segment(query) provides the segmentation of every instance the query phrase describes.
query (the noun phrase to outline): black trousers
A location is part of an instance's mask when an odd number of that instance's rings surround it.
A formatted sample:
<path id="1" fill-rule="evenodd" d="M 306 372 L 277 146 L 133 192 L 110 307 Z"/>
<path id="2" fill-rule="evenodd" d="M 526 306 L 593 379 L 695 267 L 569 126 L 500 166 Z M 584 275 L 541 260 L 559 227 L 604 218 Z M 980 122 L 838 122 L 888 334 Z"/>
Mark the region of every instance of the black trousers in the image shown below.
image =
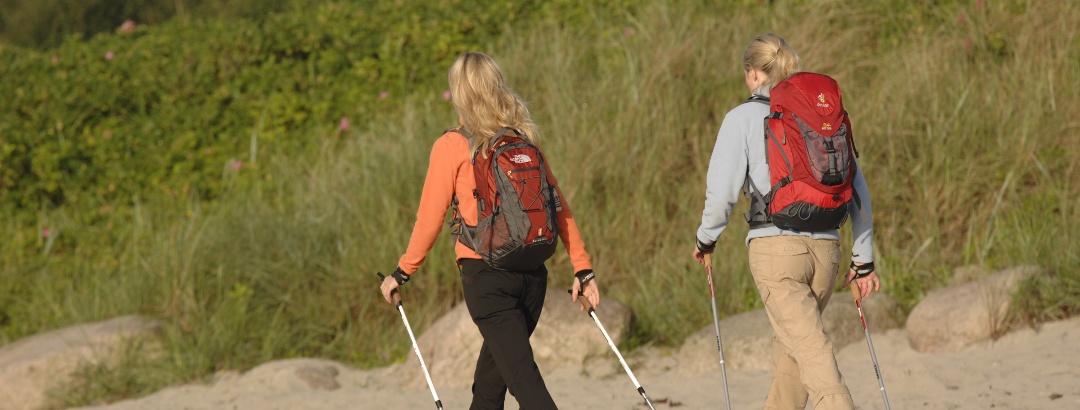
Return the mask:
<path id="1" fill-rule="evenodd" d="M 543 266 L 532 272 L 510 272 L 494 269 L 482 260 L 462 259 L 461 264 L 464 298 L 470 315 L 477 326 L 484 340 L 477 362 L 472 389 L 473 395 L 471 410 L 503 410 L 505 401 L 505 394 L 508 390 L 516 399 L 521 410 L 546 409 L 557 409 L 535 362 L 529 339 L 536 326 L 542 311 L 547 287 L 547 270 Z"/>

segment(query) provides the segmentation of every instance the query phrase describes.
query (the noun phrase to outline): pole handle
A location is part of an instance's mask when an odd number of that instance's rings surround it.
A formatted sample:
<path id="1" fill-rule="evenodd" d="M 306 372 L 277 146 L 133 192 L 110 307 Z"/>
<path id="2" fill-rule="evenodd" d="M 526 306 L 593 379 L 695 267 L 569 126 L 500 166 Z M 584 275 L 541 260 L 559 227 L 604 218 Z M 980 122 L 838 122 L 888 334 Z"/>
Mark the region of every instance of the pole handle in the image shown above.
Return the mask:
<path id="1" fill-rule="evenodd" d="M 579 291 L 578 294 L 578 302 L 588 311 L 593 311 L 594 309 L 593 305 L 589 302 L 588 298 L 584 296 L 583 292 Z M 568 294 L 573 294 L 572 290 L 568 290 Z"/>
<path id="2" fill-rule="evenodd" d="M 852 279 L 850 283 L 848 285 L 851 290 L 855 302 L 857 303 L 861 301 L 861 294 L 860 294 L 858 286 L 855 280 L 856 279 Z"/>
<path id="3" fill-rule="evenodd" d="M 711 257 L 711 253 L 707 254 L 704 254 L 704 264 L 707 269 L 711 270 L 712 266 Z"/>
<path id="4" fill-rule="evenodd" d="M 392 305 L 397 306 L 402 306 L 401 298 L 398 289 L 394 289 L 391 293 Z M 385 281 L 386 277 L 380 272 L 377 272 L 378 277 L 380 278 L 380 282 Z"/>

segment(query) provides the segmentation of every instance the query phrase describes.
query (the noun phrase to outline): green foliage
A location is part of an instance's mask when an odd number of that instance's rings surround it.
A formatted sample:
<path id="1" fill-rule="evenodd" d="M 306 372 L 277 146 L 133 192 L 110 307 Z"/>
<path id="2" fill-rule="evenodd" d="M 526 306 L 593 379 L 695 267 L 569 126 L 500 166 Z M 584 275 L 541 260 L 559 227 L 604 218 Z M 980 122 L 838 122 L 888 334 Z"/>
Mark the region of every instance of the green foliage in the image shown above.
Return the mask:
<path id="1" fill-rule="evenodd" d="M 0 41 L 28 48 L 47 49 L 58 46 L 67 38 L 85 40 L 99 34 L 118 30 L 128 20 L 138 25 L 155 25 L 163 23 L 174 17 L 184 18 L 213 18 L 217 19 L 258 18 L 286 9 L 289 4 L 305 4 L 309 6 L 327 1 L 312 0 L 301 2 L 293 0 L 57 0 L 8 0 L 0 4 Z"/>
<path id="2" fill-rule="evenodd" d="M 67 208 L 77 220 L 93 224 L 105 214 L 125 208 L 135 197 L 165 195 L 175 199 L 195 191 L 205 199 L 215 199 L 224 189 L 223 172 L 243 164 L 254 165 L 272 155 L 291 155 L 311 147 L 315 139 L 289 134 L 301 130 L 330 129 L 343 117 L 361 125 L 375 119 L 390 103 L 408 95 L 423 94 L 434 98 L 441 93 L 445 66 L 463 50 L 482 48 L 492 40 L 500 27 L 526 11 L 510 2 L 459 8 L 433 3 L 423 7 L 400 8 L 381 2 L 369 8 L 337 2 L 271 15 L 260 22 L 244 20 L 202 20 L 169 23 L 153 30 L 141 29 L 132 34 L 97 37 L 88 42 L 69 41 L 52 53 L 13 50 L 0 53 L 5 70 L 0 86 L 8 95 L 0 104 L 0 202 L 19 213 L 20 220 L 31 220 L 39 209 Z"/>

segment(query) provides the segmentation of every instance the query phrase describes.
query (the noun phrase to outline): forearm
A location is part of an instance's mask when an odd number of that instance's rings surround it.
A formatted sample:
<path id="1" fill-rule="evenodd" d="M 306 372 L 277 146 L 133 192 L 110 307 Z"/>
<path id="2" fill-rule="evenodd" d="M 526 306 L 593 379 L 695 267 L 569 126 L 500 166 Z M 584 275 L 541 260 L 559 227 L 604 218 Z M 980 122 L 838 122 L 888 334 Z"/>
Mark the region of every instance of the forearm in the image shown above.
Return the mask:
<path id="1" fill-rule="evenodd" d="M 592 269 L 591 259 L 586 250 L 585 244 L 567 199 L 558 187 L 556 187 L 557 194 L 561 200 L 561 208 L 556 214 L 556 219 L 559 229 L 558 233 L 569 256 L 575 272 Z"/>
<path id="2" fill-rule="evenodd" d="M 738 202 L 739 193 L 745 180 L 747 171 L 747 161 L 744 148 L 737 143 L 742 140 L 736 135 L 725 136 L 725 129 L 722 127 L 712 154 L 707 176 L 705 202 L 702 214 L 701 222 L 696 235 L 698 242 L 705 244 L 714 244 L 729 222 L 729 218 L 734 206 Z"/>
<path id="3" fill-rule="evenodd" d="M 873 217 L 870 193 L 866 181 L 861 171 L 857 167 L 852 186 L 858 200 L 850 212 L 853 238 L 852 255 L 852 260 L 857 263 L 866 263 L 874 261 L 873 248 Z"/>

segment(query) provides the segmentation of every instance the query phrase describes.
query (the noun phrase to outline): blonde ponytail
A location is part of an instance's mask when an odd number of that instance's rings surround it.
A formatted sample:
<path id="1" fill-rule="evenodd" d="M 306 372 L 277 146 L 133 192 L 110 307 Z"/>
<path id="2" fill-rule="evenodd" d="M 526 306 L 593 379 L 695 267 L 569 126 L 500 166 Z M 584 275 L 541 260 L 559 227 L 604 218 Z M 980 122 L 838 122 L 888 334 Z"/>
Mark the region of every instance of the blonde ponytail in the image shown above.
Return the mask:
<path id="1" fill-rule="evenodd" d="M 788 45 L 784 39 L 771 33 L 754 38 L 744 51 L 742 59 L 744 70 L 748 71 L 752 69 L 763 73 L 766 77 L 760 88 L 754 92 L 767 96 L 769 91 L 779 82 L 801 70 L 801 61 L 797 53 Z"/>

